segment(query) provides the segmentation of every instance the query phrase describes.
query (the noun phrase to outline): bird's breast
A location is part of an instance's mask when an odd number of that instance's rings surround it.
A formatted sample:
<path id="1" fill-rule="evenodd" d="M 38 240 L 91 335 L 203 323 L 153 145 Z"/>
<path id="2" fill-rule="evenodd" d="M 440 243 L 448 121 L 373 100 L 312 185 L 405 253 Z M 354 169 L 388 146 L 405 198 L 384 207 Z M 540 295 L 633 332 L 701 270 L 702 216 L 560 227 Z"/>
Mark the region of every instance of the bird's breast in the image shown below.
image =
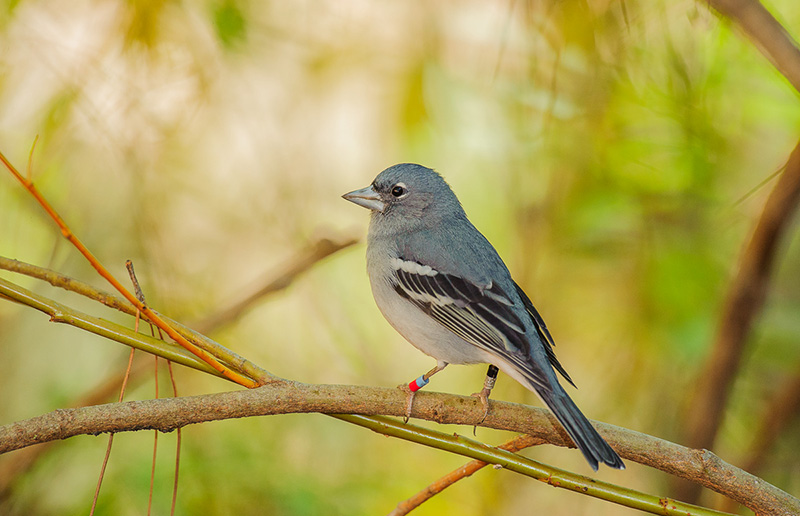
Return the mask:
<path id="1" fill-rule="evenodd" d="M 490 356 L 483 350 L 461 338 L 446 328 L 405 298 L 399 295 L 395 290 L 396 282 L 393 269 L 390 264 L 392 259 L 397 257 L 376 254 L 375 249 L 367 249 L 367 265 L 371 287 L 376 304 L 383 315 L 393 328 L 414 346 L 424 353 L 438 360 L 453 364 L 484 363 L 492 362 Z"/>

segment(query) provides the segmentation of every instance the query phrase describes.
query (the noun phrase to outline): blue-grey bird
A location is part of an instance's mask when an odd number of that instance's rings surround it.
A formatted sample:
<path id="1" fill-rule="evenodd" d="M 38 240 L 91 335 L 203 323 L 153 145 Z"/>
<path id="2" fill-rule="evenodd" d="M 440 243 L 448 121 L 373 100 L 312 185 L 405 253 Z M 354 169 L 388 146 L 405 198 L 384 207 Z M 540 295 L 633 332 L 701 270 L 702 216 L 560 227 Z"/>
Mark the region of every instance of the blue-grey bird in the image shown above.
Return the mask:
<path id="1" fill-rule="evenodd" d="M 559 384 L 556 370 L 570 383 L 575 385 L 554 354 L 554 342 L 543 320 L 525 293 L 513 280 L 506 266 L 492 245 L 469 221 L 459 201 L 443 178 L 433 170 L 416 164 L 398 164 L 381 172 L 369 187 L 344 194 L 344 198 L 372 211 L 367 241 L 367 269 L 375 301 L 387 321 L 415 347 L 437 360 L 437 366 L 410 384 L 411 394 L 426 384 L 431 376 L 450 364 L 491 363 L 481 398 L 488 413 L 488 396 L 494 382 L 492 364 L 538 395 L 551 410 L 595 471 L 601 462 L 615 468 L 624 469 L 622 460 L 597 432 Z"/>

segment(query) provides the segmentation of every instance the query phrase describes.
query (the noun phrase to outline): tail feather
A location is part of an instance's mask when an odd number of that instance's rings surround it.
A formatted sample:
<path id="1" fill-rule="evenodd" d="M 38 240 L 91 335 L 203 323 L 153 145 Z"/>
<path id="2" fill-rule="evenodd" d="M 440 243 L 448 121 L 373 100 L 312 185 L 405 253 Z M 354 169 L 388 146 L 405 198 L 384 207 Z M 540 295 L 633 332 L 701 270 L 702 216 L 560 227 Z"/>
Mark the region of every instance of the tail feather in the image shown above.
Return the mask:
<path id="1" fill-rule="evenodd" d="M 553 413 L 594 470 L 598 471 L 598 463 L 604 463 L 613 468 L 621 469 L 625 468 L 623 461 L 618 455 L 599 434 L 563 389 L 558 386 L 554 391 L 544 392 L 537 392 Z"/>

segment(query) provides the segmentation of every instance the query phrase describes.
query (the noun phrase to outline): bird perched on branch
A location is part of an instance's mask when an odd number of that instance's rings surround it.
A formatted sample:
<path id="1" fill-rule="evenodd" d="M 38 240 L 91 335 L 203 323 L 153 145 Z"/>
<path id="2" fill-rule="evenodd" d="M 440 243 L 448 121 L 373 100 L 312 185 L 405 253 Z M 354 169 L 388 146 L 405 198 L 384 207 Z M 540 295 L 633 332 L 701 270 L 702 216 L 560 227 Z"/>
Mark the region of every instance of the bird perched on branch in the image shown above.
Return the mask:
<path id="1" fill-rule="evenodd" d="M 368 187 L 345 194 L 343 198 L 372 211 L 367 242 L 367 269 L 375 301 L 388 322 L 415 347 L 438 361 L 435 367 L 408 385 L 407 417 L 411 411 L 414 393 L 429 382 L 430 377 L 450 364 L 490 363 L 483 390 L 478 394 L 484 406 L 484 419 L 489 411 L 488 398 L 499 369 L 536 393 L 551 410 L 594 470 L 602 463 L 623 470 L 624 465 L 620 457 L 597 432 L 559 384 L 556 371 L 570 383 L 575 385 L 554 354 L 554 342 L 543 320 L 525 293 L 514 281 L 495 249 L 468 219 L 458 199 L 441 176 L 431 169 L 415 164 L 399 164 L 382 171 Z"/>

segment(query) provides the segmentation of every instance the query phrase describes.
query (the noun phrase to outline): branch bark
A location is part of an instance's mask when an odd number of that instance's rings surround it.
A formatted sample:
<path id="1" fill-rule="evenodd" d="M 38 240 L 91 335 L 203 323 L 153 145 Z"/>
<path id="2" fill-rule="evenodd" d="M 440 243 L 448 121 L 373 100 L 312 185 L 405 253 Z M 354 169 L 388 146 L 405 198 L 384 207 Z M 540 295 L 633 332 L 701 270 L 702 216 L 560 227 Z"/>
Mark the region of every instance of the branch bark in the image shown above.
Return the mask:
<path id="1" fill-rule="evenodd" d="M 759 50 L 794 87 L 800 93 L 800 48 L 791 36 L 769 11 L 757 0 L 707 0 L 708 4 L 721 14 L 735 21 L 751 41 Z"/>
<path id="2" fill-rule="evenodd" d="M 264 286 L 258 289 L 256 294 L 246 297 L 247 302 L 241 301 L 197 323 L 186 326 L 165 317 L 171 325 L 185 337 L 196 344 L 212 350 L 219 345 L 202 335 L 218 329 L 218 325 L 227 323 L 246 312 L 249 306 L 287 287 L 299 276 L 327 257 L 356 243 L 355 237 L 323 237 L 309 243 L 289 260 L 277 274 L 264 282 Z M 46 281 L 53 286 L 74 292 L 132 316 L 136 313 L 135 307 L 127 301 L 90 285 L 52 270 L 0 256 L 0 268 Z M 22 473 L 28 470 L 48 450 L 50 446 L 37 446 L 15 454 L 13 459 L 0 463 L 0 501 L 8 497 L 14 480 Z M 100 404 L 108 401 L 117 395 L 126 373 L 117 373 L 68 405 L 74 407 Z M 140 360 L 134 366 L 128 381 L 137 381 L 145 369 L 144 362 Z M 268 372 L 253 368 L 241 367 L 255 377 L 260 376 L 266 380 Z M 42 302 L 46 304 L 50 301 L 42 298 Z M 191 329 L 201 327 L 203 331 Z"/>
<path id="3" fill-rule="evenodd" d="M 438 479 L 411 497 L 401 502 L 397 506 L 388 516 L 404 516 L 445 489 L 466 478 L 490 464 L 477 459 L 465 464 Z M 521 433 L 497 448 L 515 453 L 525 448 L 542 444 L 546 441 Z"/>
<path id="4" fill-rule="evenodd" d="M 708 449 L 713 447 L 724 413 L 732 385 L 740 369 L 742 356 L 753 323 L 761 311 L 766 297 L 776 256 L 782 236 L 790 221 L 800 199 L 800 142 L 791 155 L 783 172 L 768 199 L 750 240 L 743 251 L 739 270 L 726 297 L 713 347 L 699 375 L 699 385 L 687 417 L 687 445 L 693 448 Z M 700 493 L 699 487 L 693 484 L 676 485 L 676 497 L 696 503 Z"/>
<path id="5" fill-rule="evenodd" d="M 275 382 L 262 388 L 198 396 L 118 403 L 73 409 L 60 409 L 44 415 L 0 427 L 0 454 L 40 443 L 81 435 L 151 429 L 167 432 L 186 425 L 221 419 L 290 413 L 318 412 L 328 414 L 405 415 L 406 394 L 397 389 L 339 385 L 312 385 L 293 382 Z M 800 501 L 768 483 L 726 463 L 708 451 L 691 450 L 664 440 L 604 423 L 595 423 L 596 428 L 624 458 L 688 479 L 727 496 L 761 514 L 787 515 L 800 513 Z M 492 400 L 491 412 L 481 426 L 524 433 L 558 446 L 573 446 L 560 432 L 548 410 Z M 416 396 L 412 416 L 445 424 L 473 425 L 482 418 L 483 410 L 480 401 L 472 397 L 423 392 Z"/>
<path id="6" fill-rule="evenodd" d="M 754 440 L 743 466 L 744 470 L 756 474 L 761 470 L 768 453 L 793 419 L 800 415 L 800 370 L 795 375 L 785 381 L 777 390 L 768 407 L 764 412 L 759 429 L 755 434 Z M 736 509 L 731 499 L 725 499 L 719 506 L 720 510 L 731 512 Z"/>

